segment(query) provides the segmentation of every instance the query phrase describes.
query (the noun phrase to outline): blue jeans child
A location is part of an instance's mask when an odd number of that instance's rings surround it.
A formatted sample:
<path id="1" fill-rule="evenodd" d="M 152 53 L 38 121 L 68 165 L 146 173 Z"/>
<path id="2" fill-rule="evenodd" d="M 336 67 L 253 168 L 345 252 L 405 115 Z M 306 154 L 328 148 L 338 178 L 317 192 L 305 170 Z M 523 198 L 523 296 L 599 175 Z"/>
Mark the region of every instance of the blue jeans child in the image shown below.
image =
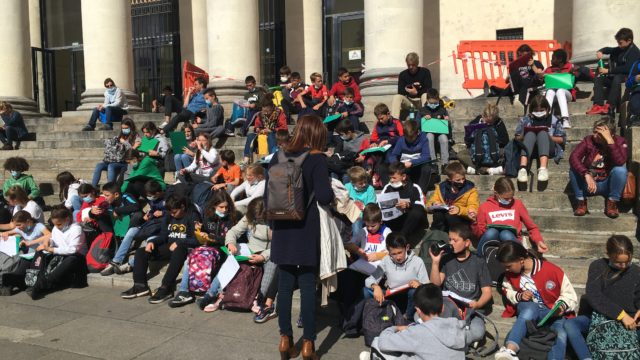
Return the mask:
<path id="1" fill-rule="evenodd" d="M 477 248 L 477 256 L 483 257 L 484 246 L 488 241 L 493 240 L 499 240 L 500 242 L 507 241 L 518 241 L 516 235 L 512 232 L 508 230 L 500 230 L 493 228 L 488 228 L 482 236 L 479 241 Z"/>
<path id="2" fill-rule="evenodd" d="M 596 193 L 589 193 L 585 177 L 577 173 L 574 169 L 570 169 L 570 180 L 571 186 L 577 200 L 584 200 L 586 196 L 592 196 L 601 195 L 612 201 L 620 201 L 627 179 L 627 170 L 625 166 L 616 166 L 611 169 L 608 177 L 601 181 L 596 182 Z"/>
<path id="3" fill-rule="evenodd" d="M 193 161 L 193 157 L 184 153 L 180 154 L 175 154 L 174 157 L 174 163 L 176 168 L 176 172 L 178 172 L 182 169 L 188 167 Z"/>
<path id="4" fill-rule="evenodd" d="M 97 163 L 93 174 L 92 185 L 96 187 L 100 181 L 102 172 L 106 170 L 107 172 L 107 182 L 112 182 L 116 181 L 118 175 L 127 168 L 127 163 L 120 163 L 112 162 L 108 163 L 103 161 Z"/>

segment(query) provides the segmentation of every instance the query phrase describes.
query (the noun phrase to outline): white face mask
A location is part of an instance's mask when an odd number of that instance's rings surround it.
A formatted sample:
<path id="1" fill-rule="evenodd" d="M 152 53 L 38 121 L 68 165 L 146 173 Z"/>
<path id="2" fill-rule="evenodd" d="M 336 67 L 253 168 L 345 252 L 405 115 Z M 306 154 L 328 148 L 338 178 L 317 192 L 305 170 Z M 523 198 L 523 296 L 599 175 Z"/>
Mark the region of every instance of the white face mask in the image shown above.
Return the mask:
<path id="1" fill-rule="evenodd" d="M 402 187 L 403 186 L 402 182 L 390 182 L 389 185 L 394 188 L 397 189 Z"/>
<path id="2" fill-rule="evenodd" d="M 547 112 L 545 111 L 541 111 L 537 112 L 533 112 L 530 114 L 534 117 L 538 118 L 542 118 L 546 116 L 547 114 Z"/>
<path id="3" fill-rule="evenodd" d="M 283 83 L 288 81 L 288 77 L 286 76 L 281 76 L 280 79 L 282 83 L 283 81 Z"/>

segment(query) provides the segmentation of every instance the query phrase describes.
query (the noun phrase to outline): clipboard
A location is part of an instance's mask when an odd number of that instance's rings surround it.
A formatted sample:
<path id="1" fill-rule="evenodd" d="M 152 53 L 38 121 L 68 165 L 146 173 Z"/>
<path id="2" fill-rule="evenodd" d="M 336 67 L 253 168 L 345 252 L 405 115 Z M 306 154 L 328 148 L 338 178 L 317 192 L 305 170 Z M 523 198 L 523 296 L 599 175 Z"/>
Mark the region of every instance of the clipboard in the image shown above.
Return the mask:
<path id="1" fill-rule="evenodd" d="M 549 130 L 549 128 L 545 126 L 525 126 L 524 129 L 524 133 L 533 132 L 537 134 L 537 133 L 542 132 L 548 132 Z"/>
<path id="2" fill-rule="evenodd" d="M 183 148 L 187 146 L 187 141 L 184 132 L 178 131 L 174 132 L 169 133 L 169 136 L 174 154 L 182 154 L 183 152 Z"/>
<path id="3" fill-rule="evenodd" d="M 389 144 L 384 146 L 378 147 L 374 147 L 361 151 L 360 154 L 363 155 L 376 152 L 386 152 L 392 147 Z"/>
<path id="4" fill-rule="evenodd" d="M 115 219 L 114 224 L 114 235 L 117 237 L 124 237 L 128 231 L 128 230 L 130 226 L 130 217 L 129 215 L 119 218 Z"/>
<path id="5" fill-rule="evenodd" d="M 559 300 L 554 306 L 547 314 L 537 325 L 537 327 L 542 327 L 556 312 L 561 305 L 561 303 Z"/>
<path id="6" fill-rule="evenodd" d="M 246 261 L 250 260 L 248 256 L 240 255 L 235 255 L 234 258 L 239 262 Z M 225 254 L 230 255 L 231 255 L 227 247 L 226 246 L 222 246 L 221 249 Z"/>
<path id="7" fill-rule="evenodd" d="M 449 124 L 448 120 L 442 119 L 424 119 L 424 117 L 421 121 L 421 131 L 423 132 L 441 134 L 449 134 Z"/>
<path id="8" fill-rule="evenodd" d="M 139 151 L 147 153 L 151 150 L 155 149 L 159 142 L 159 140 L 155 138 L 147 139 L 149 138 L 143 137 L 141 144 L 137 151 Z"/>
<path id="9" fill-rule="evenodd" d="M 337 113 L 339 114 L 330 115 L 325 118 L 323 122 L 325 124 L 335 121 L 341 118 L 342 114 Z"/>

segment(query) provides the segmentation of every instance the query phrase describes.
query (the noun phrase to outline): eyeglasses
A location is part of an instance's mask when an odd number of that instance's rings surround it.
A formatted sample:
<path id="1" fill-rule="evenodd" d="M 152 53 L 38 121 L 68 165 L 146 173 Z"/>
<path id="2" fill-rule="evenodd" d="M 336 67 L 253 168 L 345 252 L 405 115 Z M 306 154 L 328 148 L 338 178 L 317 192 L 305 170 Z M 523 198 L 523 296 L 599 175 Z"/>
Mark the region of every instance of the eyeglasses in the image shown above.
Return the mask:
<path id="1" fill-rule="evenodd" d="M 111 88 L 114 87 L 114 84 L 111 83 L 104 86 L 107 88 Z"/>

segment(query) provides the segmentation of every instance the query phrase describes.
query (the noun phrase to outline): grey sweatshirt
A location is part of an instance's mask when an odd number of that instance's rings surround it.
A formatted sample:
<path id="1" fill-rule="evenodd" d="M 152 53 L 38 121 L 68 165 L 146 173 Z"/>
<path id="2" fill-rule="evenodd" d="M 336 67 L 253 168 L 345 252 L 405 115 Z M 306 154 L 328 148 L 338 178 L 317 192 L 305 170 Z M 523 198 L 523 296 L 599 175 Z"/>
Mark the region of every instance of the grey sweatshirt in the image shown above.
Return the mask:
<path id="1" fill-rule="evenodd" d="M 385 275 L 387 280 L 386 284 L 390 288 L 395 288 L 407 284 L 411 280 L 417 279 L 422 285 L 430 282 L 428 274 L 423 261 L 412 252 L 410 251 L 404 263 L 400 264 L 395 263 L 389 255 L 383 258 L 374 273 L 365 280 L 365 286 L 369 288 L 375 283 L 378 285 Z"/>
<path id="2" fill-rule="evenodd" d="M 434 317 L 427 321 L 422 323 L 409 326 L 405 331 L 395 332 L 395 327 L 390 327 L 386 329 L 380 334 L 376 347 L 384 353 L 395 352 L 401 352 L 402 356 L 393 359 L 465 359 L 466 344 L 468 336 L 469 330 L 465 328 L 465 322 L 454 318 L 444 318 Z"/>
<path id="3" fill-rule="evenodd" d="M 270 256 L 270 242 L 271 238 L 268 233 L 270 228 L 264 224 L 256 224 L 255 227 L 249 225 L 245 215 L 241 220 L 226 233 L 225 241 L 225 245 L 232 244 L 237 245 L 237 241 L 243 234 L 247 233 L 248 245 L 249 249 L 254 253 L 260 252 L 260 254 L 265 258 L 265 262 L 269 260 Z"/>

